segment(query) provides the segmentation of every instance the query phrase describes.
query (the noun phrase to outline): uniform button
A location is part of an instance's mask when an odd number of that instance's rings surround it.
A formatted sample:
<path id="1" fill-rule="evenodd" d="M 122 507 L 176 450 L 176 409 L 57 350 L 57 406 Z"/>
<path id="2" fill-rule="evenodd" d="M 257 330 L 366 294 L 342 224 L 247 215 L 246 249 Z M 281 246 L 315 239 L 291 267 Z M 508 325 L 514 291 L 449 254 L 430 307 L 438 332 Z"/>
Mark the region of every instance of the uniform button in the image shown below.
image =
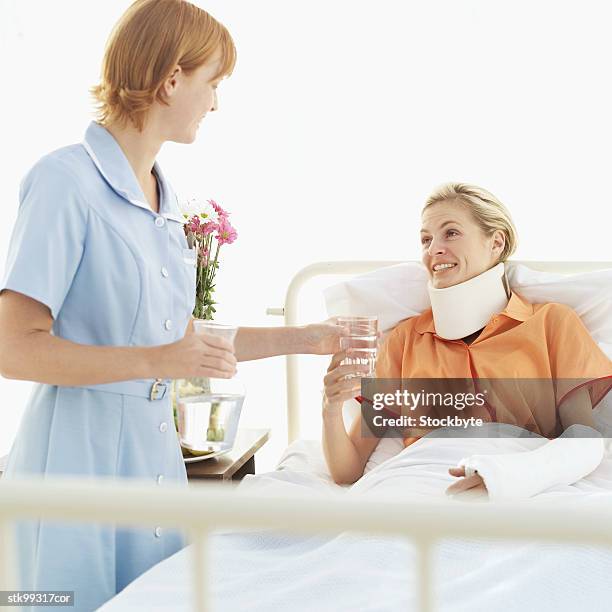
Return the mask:
<path id="1" fill-rule="evenodd" d="M 163 217 L 159 216 L 155 218 L 155 224 L 156 226 L 161 228 L 162 227 L 165 225 L 165 220 Z"/>
<path id="2" fill-rule="evenodd" d="M 172 321 L 168 319 L 164 322 L 164 326 L 166 330 L 170 330 L 172 327 Z"/>
<path id="3" fill-rule="evenodd" d="M 165 278 L 167 278 L 169 275 L 168 271 L 166 267 L 162 267 L 161 270 L 161 275 Z"/>
<path id="4" fill-rule="evenodd" d="M 161 474 L 159 474 L 156 480 L 158 485 L 160 485 L 162 483 L 164 476 Z"/>
<path id="5" fill-rule="evenodd" d="M 162 530 L 161 527 L 157 526 L 154 530 L 154 534 L 156 538 L 160 538 L 162 534 Z"/>
<path id="6" fill-rule="evenodd" d="M 165 433 L 167 430 L 168 426 L 166 422 L 162 422 L 159 426 L 159 428 L 160 432 Z"/>

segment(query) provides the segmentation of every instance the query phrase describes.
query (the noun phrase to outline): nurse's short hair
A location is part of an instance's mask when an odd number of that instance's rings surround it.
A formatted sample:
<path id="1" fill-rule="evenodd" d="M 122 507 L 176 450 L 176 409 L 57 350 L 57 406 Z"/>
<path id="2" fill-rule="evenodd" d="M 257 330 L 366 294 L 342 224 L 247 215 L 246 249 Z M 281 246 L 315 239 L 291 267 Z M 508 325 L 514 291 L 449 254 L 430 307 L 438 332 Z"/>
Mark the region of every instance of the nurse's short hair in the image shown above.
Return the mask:
<path id="1" fill-rule="evenodd" d="M 99 84 L 91 88 L 90 92 L 96 102 L 97 121 L 102 125 L 117 122 L 123 125 L 130 121 L 142 132 L 147 112 L 156 100 L 168 106 L 161 90 L 163 83 L 171 73 L 172 67 L 178 64 L 184 72 L 188 75 L 211 59 L 217 50 L 221 49 L 221 63 L 219 72 L 214 79 L 232 74 L 236 60 L 236 51 L 234 43 L 227 29 L 204 10 L 184 0 L 137 0 L 124 13 L 111 32 L 105 51 Z"/>
<path id="2" fill-rule="evenodd" d="M 502 231 L 505 237 L 505 245 L 498 262 L 504 262 L 515 252 L 518 242 L 518 233 L 508 210 L 497 197 L 485 189 L 473 185 L 462 183 L 446 183 L 437 188 L 428 198 L 423 208 L 422 213 L 429 207 L 435 204 L 445 202 L 453 202 L 462 204 L 469 209 L 475 221 L 486 236 L 490 236 L 497 230 Z"/>

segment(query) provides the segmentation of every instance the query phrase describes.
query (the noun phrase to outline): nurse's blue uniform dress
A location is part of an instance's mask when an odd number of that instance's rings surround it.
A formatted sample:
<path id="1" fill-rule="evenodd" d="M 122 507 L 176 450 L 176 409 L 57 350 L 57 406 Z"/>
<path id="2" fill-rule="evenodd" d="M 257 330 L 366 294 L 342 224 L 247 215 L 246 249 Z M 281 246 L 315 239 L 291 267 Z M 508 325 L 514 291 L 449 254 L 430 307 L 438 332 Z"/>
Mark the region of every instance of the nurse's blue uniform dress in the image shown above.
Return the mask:
<path id="1" fill-rule="evenodd" d="M 115 139 L 104 127 L 92 121 L 81 144 L 64 147 L 40 159 L 21 184 L 19 213 L 10 244 L 2 288 L 20 292 L 50 307 L 53 318 L 53 334 L 76 343 L 103 346 L 142 347 L 170 343 L 183 338 L 195 301 L 195 253 L 188 248 L 176 197 L 157 164 L 154 168 L 160 195 L 159 214 L 150 209 L 128 161 Z M 92 476 L 148 479 L 151 483 L 186 482 L 186 473 L 175 430 L 168 384 L 158 386 L 151 400 L 152 379 L 83 387 L 63 387 L 35 384 L 7 463 L 5 479 L 34 474 Z M 17 537 L 23 590 L 75 590 L 75 606 L 66 610 L 94 610 L 146 570 L 184 546 L 181 531 L 154 529 L 121 529 L 106 525 L 69 524 L 20 522 Z"/>

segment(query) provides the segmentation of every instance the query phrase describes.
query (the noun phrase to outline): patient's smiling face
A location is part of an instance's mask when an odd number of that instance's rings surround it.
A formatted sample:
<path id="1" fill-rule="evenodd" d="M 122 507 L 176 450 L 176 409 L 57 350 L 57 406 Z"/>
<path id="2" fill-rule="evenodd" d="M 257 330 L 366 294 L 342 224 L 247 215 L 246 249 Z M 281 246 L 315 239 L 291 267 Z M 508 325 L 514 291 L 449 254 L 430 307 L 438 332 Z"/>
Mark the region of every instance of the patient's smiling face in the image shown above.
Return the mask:
<path id="1" fill-rule="evenodd" d="M 498 261 L 504 245 L 504 233 L 497 230 L 491 237 L 487 237 L 479 226 L 466 206 L 458 202 L 446 201 L 427 206 L 422 216 L 421 242 L 422 246 L 422 261 L 428 271 L 432 284 L 434 288 L 444 288 L 464 282 L 480 274 L 494 266 Z M 435 270 L 441 264 L 454 264 L 453 266 Z"/>

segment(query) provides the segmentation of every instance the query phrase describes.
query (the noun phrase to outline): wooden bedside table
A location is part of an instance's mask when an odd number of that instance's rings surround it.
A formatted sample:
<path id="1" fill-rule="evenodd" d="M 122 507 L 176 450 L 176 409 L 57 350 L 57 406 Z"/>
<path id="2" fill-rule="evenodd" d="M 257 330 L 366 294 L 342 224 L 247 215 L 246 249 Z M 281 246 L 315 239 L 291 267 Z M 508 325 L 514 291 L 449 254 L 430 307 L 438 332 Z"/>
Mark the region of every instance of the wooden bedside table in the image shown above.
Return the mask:
<path id="1" fill-rule="evenodd" d="M 215 479 L 220 480 L 241 480 L 246 474 L 255 474 L 255 454 L 269 438 L 270 429 L 243 429 L 238 431 L 237 437 L 234 446 L 231 451 L 219 457 L 185 464 L 189 480 Z M 4 469 L 7 456 L 0 458 L 0 478 Z"/>
<path id="2" fill-rule="evenodd" d="M 231 481 L 241 480 L 246 474 L 255 474 L 255 454 L 269 438 L 270 429 L 239 429 L 234 445 L 231 451 L 218 457 L 185 464 L 188 480 L 198 480 L 209 479 Z"/>

